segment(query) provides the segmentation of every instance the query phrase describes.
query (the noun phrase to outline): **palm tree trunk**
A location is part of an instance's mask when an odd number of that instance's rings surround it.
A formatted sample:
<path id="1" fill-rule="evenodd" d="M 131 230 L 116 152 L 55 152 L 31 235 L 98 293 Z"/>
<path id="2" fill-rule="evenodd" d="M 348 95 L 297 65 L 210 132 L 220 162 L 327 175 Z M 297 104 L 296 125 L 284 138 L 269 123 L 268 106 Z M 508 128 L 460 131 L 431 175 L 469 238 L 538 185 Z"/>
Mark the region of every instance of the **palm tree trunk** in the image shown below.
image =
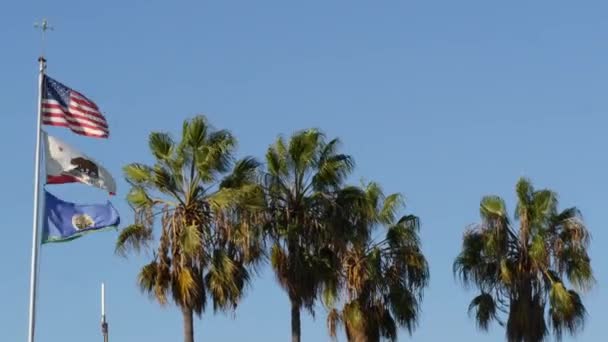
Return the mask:
<path id="1" fill-rule="evenodd" d="M 300 314 L 300 307 L 294 303 L 292 301 L 291 306 L 291 324 L 292 338 L 292 342 L 300 342 L 301 335 Z"/>
<path id="2" fill-rule="evenodd" d="M 184 331 L 184 341 L 187 342 L 194 342 L 193 331 L 193 314 L 192 309 L 188 308 L 182 308 L 183 317 Z"/>

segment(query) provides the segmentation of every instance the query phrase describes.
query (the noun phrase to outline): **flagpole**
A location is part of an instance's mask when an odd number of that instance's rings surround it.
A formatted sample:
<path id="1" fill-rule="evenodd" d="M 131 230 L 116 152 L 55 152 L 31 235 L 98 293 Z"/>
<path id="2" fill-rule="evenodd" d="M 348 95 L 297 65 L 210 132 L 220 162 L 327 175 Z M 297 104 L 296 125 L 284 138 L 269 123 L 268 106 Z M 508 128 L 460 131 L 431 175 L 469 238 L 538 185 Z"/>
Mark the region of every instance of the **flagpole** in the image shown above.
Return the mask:
<path id="1" fill-rule="evenodd" d="M 40 181 L 41 138 L 41 123 L 42 101 L 43 83 L 46 66 L 46 59 L 41 55 L 38 60 L 39 64 L 38 87 L 38 101 L 36 129 L 35 164 L 33 204 L 33 225 L 31 259 L 29 303 L 29 317 L 28 342 L 34 342 L 36 310 L 36 300 L 38 261 L 38 255 L 40 243 L 39 228 L 39 203 Z"/>
<path id="2" fill-rule="evenodd" d="M 37 281 L 39 258 L 40 236 L 39 232 L 40 178 L 41 144 L 41 140 L 42 132 L 41 128 L 42 122 L 42 99 L 44 87 L 44 78 L 46 67 L 46 60 L 44 57 L 44 38 L 46 31 L 54 29 L 48 23 L 47 19 L 43 19 L 41 23 L 33 25 L 41 30 L 42 46 L 42 51 L 41 55 L 38 59 L 39 64 L 38 87 L 37 116 L 36 127 L 35 163 L 34 182 L 33 205 L 32 244 L 30 278 L 30 284 L 28 342 L 34 342 L 35 334 L 36 310 L 36 300 L 38 280 Z"/>
<path id="3" fill-rule="evenodd" d="M 105 301 L 105 285 L 103 282 L 101 285 L 101 318 L 102 316 L 101 323 L 101 327 L 102 333 L 104 340 L 104 342 L 108 342 L 109 341 L 108 332 L 108 323 L 106 322 Z"/>

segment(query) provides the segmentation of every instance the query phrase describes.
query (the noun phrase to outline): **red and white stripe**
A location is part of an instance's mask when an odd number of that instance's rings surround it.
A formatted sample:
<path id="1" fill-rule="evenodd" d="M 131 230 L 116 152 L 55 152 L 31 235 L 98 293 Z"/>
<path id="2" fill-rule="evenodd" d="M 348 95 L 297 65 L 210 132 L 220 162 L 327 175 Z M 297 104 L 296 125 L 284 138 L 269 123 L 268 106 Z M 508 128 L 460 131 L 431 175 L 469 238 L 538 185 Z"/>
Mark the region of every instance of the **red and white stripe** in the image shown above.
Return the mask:
<path id="1" fill-rule="evenodd" d="M 105 118 L 101 113 L 95 103 L 75 91 L 71 91 L 69 97 L 69 103 L 68 108 L 63 107 L 58 101 L 51 99 L 43 99 L 42 104 L 43 124 L 47 125 L 67 127 L 77 134 L 92 137 L 107 138 L 109 134 L 108 124 Z"/>

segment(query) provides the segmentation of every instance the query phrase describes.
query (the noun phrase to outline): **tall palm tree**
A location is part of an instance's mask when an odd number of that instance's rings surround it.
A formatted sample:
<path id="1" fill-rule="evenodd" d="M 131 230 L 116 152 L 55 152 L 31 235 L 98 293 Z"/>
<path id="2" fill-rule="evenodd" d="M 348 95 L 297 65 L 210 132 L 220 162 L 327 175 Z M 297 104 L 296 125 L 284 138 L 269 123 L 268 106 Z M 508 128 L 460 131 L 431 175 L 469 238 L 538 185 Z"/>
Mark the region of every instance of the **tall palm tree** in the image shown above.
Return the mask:
<path id="1" fill-rule="evenodd" d="M 270 244 L 270 260 L 278 282 L 288 295 L 291 305 L 291 329 L 293 342 L 299 342 L 301 337 L 300 320 L 301 309 L 305 308 L 312 312 L 314 304 L 325 282 L 335 278 L 334 273 L 339 266 L 334 246 L 341 243 L 341 236 L 331 231 L 331 213 L 337 210 L 337 201 L 341 194 L 343 182 L 353 168 L 352 157 L 338 152 L 339 142 L 338 138 L 326 142 L 325 136 L 318 130 L 311 129 L 295 133 L 287 142 L 281 137 L 268 149 L 266 156 L 266 171 L 261 183 L 266 196 L 267 220 L 267 234 Z"/>
<path id="2" fill-rule="evenodd" d="M 540 342 L 549 335 L 548 325 L 552 328 L 555 337 L 561 339 L 564 331 L 573 335 L 582 328 L 587 313 L 578 292 L 589 289 L 594 283 L 590 259 L 587 253 L 590 236 L 577 208 L 569 208 L 559 212 L 557 194 L 549 190 L 535 190 L 527 179 L 520 179 L 516 185 L 517 203 L 514 221 L 509 220 L 504 200 L 497 196 L 487 196 L 482 199 L 480 209 L 481 223 L 467 230 L 464 235 L 462 251 L 454 262 L 454 271 L 466 285 L 474 285 L 482 292 L 473 299 L 468 310 L 474 314 L 479 328 L 486 330 L 493 319 L 503 325 L 502 312 L 506 315 L 506 337 L 509 342 Z M 520 223 L 518 228 L 514 226 L 514 222 Z"/>
<path id="3" fill-rule="evenodd" d="M 153 167 L 135 162 L 124 167 L 125 176 L 131 187 L 127 199 L 135 213 L 135 222 L 122 231 L 116 243 L 116 252 L 122 255 L 132 251 L 138 252 L 152 247 L 154 226 L 159 223 L 159 242 L 154 247 L 153 260 L 141 269 L 138 280 L 141 290 L 149 294 L 161 304 L 165 304 L 171 299 L 183 312 L 185 342 L 193 342 L 193 314 L 200 316 L 205 309 L 207 297 L 212 300 L 214 310 L 235 308 L 250 278 L 251 272 L 263 251 L 259 232 L 252 223 L 255 219 L 255 206 L 263 204 L 262 192 L 256 192 L 255 175 L 258 164 L 254 159 L 248 157 L 233 164 L 233 155 L 236 144 L 235 138 L 227 130 L 214 130 L 202 115 L 184 123 L 180 142 L 176 142 L 166 133 L 151 132 L 148 145 L 155 159 Z"/>
<path id="4" fill-rule="evenodd" d="M 377 183 L 369 183 L 362 189 L 364 201 L 357 204 L 351 211 L 365 230 L 354 239 L 341 254 L 344 281 L 335 283 L 345 288 L 345 297 L 342 309 L 331 308 L 327 319 L 330 335 L 335 339 L 338 326 L 343 324 L 348 340 L 354 342 L 377 342 L 382 338 L 397 341 L 397 331 L 399 326 L 405 327 L 411 335 L 417 323 L 424 288 L 428 285 L 429 271 L 427 262 L 420 249 L 419 230 L 419 221 L 416 216 L 406 215 L 397 220 L 397 212 L 403 205 L 402 194 L 385 195 Z M 332 307 L 336 301 L 337 288 L 324 297 L 326 304 Z M 382 236 L 375 231 L 380 227 L 387 227 L 386 232 L 380 241 L 373 238 Z M 353 221 L 352 227 L 358 225 Z"/>

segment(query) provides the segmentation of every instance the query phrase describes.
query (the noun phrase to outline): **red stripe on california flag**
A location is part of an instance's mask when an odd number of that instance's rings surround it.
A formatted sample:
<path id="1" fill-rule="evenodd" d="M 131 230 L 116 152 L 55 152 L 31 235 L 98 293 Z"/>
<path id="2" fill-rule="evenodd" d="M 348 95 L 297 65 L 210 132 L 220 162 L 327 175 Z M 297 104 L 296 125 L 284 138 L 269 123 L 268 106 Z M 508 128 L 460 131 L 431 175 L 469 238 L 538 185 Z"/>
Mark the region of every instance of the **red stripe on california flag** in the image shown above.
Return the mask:
<path id="1" fill-rule="evenodd" d="M 80 182 L 78 179 L 70 175 L 47 175 L 47 184 L 60 184 L 71 183 Z"/>
<path id="2" fill-rule="evenodd" d="M 47 175 L 47 179 L 46 184 L 50 185 L 57 184 L 75 183 L 79 183 L 81 181 L 80 180 L 70 175 Z M 114 192 L 109 192 L 110 197 L 111 196 L 115 196 L 117 194 Z"/>

